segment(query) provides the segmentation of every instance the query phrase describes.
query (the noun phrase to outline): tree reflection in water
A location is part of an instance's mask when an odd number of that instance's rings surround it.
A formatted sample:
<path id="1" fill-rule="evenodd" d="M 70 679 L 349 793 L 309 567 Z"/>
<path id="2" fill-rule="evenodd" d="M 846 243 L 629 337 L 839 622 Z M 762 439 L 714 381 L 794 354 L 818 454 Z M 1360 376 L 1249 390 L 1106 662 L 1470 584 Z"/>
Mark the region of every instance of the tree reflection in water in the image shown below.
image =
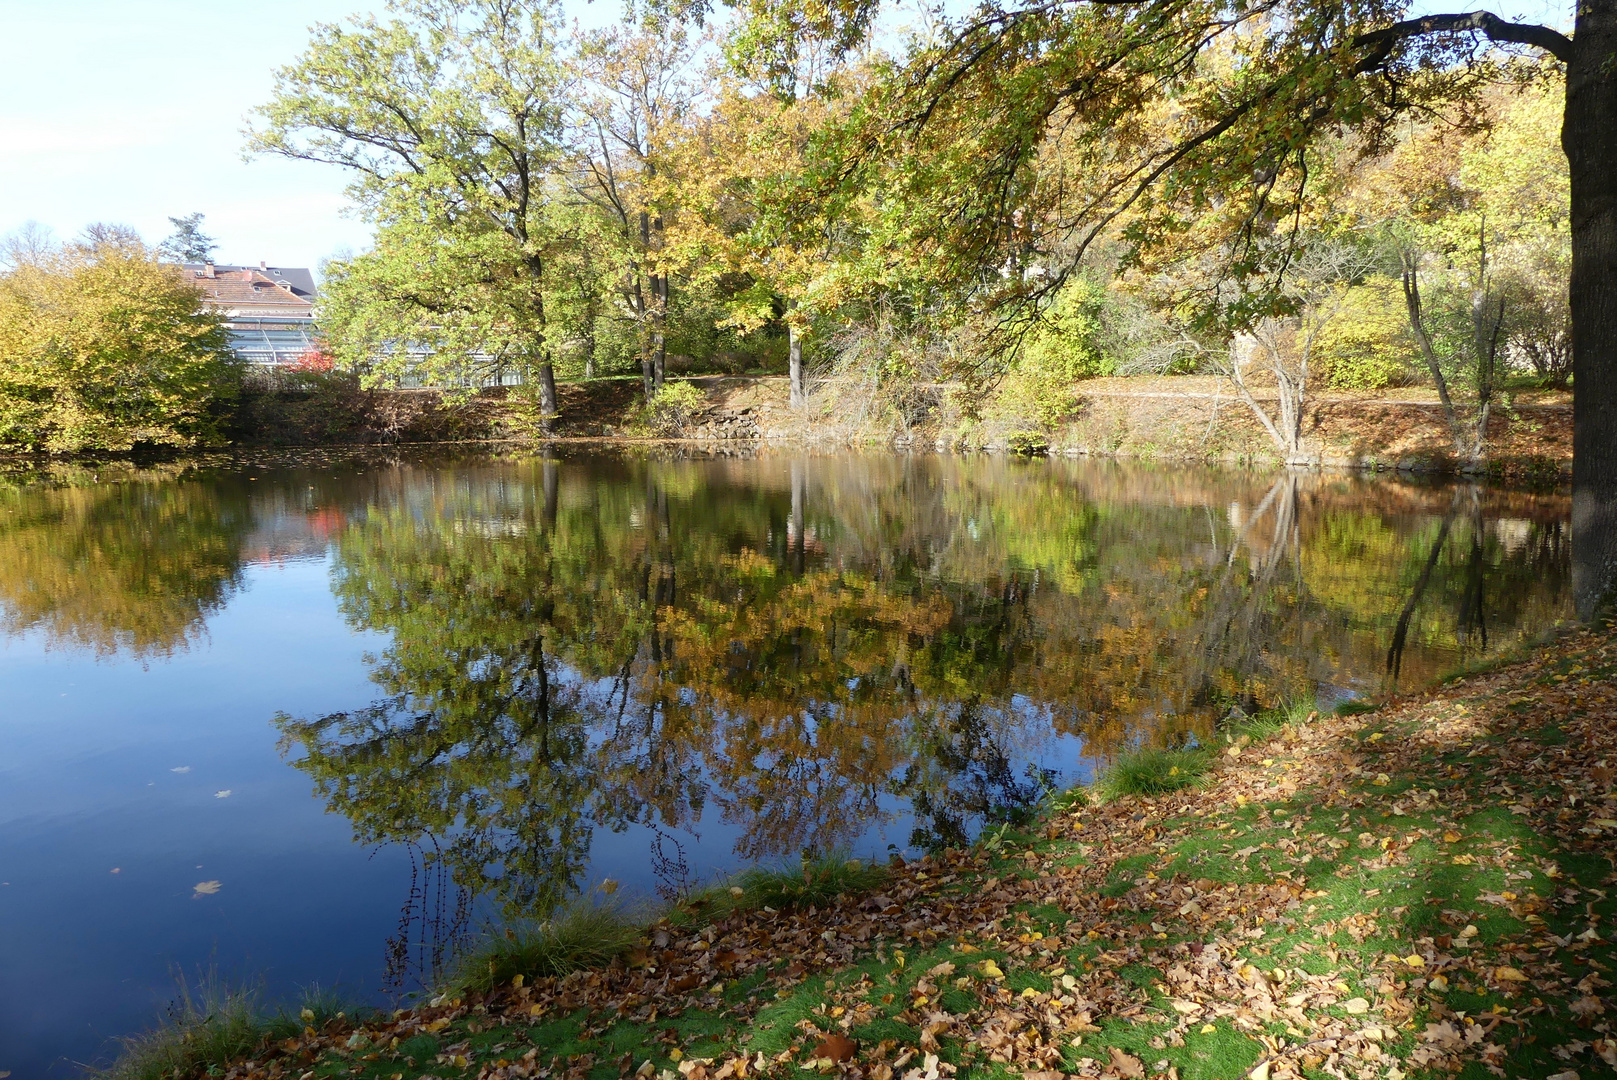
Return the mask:
<path id="1" fill-rule="evenodd" d="M 53 647 L 150 659 L 185 648 L 241 587 L 247 563 L 330 556 L 333 595 L 351 627 L 384 635 L 387 646 L 367 660 L 374 696 L 363 708 L 278 720 L 287 751 L 363 842 L 411 844 L 418 870 L 392 951 L 396 969 L 432 969 L 481 896 L 509 915 L 542 914 L 584 884 L 600 830 L 640 830 L 665 890 L 686 889 L 704 869 L 904 840 L 917 847 L 963 844 L 986 822 L 1015 821 L 1052 785 L 1082 780 L 1090 762 L 1137 743 L 1178 744 L 1209 737 L 1229 708 L 1424 684 L 1448 668 L 1540 632 L 1566 614 L 1566 500 L 1471 486 L 1425 487 L 1396 480 L 944 457 L 762 455 L 754 459 L 656 460 L 585 454 L 565 460 L 474 458 L 259 469 L 196 467 L 53 469 L 0 484 L 0 630 L 36 634 Z"/>
<path id="2" fill-rule="evenodd" d="M 1415 679 L 1479 646 L 1485 595 L 1492 643 L 1552 620 L 1562 602 L 1558 512 L 1521 498 L 1510 544 L 1496 525 L 1510 499 L 1476 494 L 1467 523 L 1454 522 L 1449 493 L 1289 474 L 1256 487 L 1246 478 L 928 460 L 800 459 L 747 462 L 553 461 L 407 474 L 336 538 L 333 586 L 348 621 L 391 642 L 371 663 L 378 696 L 367 708 L 279 722 L 300 767 L 367 842 L 416 842 L 465 889 L 494 898 L 509 916 L 546 912 L 583 883 L 596 830 L 644 827 L 667 889 L 690 884 L 684 844 L 709 814 L 735 829 L 735 862 L 772 861 L 842 848 L 901 815 L 913 846 L 961 845 L 986 821 L 1017 820 L 1059 779 L 1037 763 L 1053 738 L 1076 736 L 1092 757 L 1137 742 L 1204 738 L 1233 702 L 1257 707 L 1322 689 L 1373 688 L 1389 639 L 1420 661 Z M 1462 528 L 1465 544 L 1437 543 Z"/>

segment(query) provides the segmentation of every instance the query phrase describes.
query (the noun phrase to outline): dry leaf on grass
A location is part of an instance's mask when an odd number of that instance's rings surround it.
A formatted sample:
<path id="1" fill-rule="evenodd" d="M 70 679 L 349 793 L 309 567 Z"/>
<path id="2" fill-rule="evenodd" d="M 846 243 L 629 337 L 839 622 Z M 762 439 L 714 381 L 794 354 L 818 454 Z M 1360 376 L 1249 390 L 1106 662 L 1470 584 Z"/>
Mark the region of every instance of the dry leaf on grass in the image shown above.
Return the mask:
<path id="1" fill-rule="evenodd" d="M 822 1040 L 814 1049 L 812 1057 L 816 1059 L 826 1059 L 838 1063 L 852 1060 L 857 1052 L 857 1044 L 851 1039 L 843 1035 L 834 1033 Z"/>

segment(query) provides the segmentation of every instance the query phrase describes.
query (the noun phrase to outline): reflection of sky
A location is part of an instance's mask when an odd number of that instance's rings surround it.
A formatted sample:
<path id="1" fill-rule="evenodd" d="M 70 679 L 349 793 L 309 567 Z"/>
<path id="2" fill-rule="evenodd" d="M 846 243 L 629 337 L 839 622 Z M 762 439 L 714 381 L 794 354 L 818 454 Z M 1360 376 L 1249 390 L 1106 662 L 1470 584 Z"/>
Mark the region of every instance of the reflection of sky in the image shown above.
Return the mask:
<path id="1" fill-rule="evenodd" d="M 146 1025 L 172 994 L 171 964 L 191 972 L 214 963 L 227 975 L 261 971 L 274 990 L 314 981 L 374 986 L 380 943 L 394 927 L 402 886 L 399 859 L 385 854 L 372 861 L 350 843 L 347 820 L 328 817 L 303 776 L 282 763 L 269 719 L 279 709 L 321 710 L 367 700 L 372 691 L 359 656 L 377 643 L 350 631 L 336 615 L 323 564 L 295 563 L 275 571 L 247 570 L 244 588 L 188 651 L 148 662 L 102 661 L 71 651 L 44 651 L 36 634 L 0 642 L 0 729 L 7 749 L 0 766 L 0 994 L 0 1066 L 19 1078 L 44 1075 L 45 1062 L 65 1053 L 82 1059 L 100 1048 L 104 1038 Z M 218 895 L 193 898 L 194 884 L 222 881 Z"/>
<path id="2" fill-rule="evenodd" d="M 0 1055 L 0 1066 L 19 1078 L 73 1074 L 67 1060 L 87 1061 L 106 1051 L 111 1038 L 148 1026 L 174 994 L 176 968 L 192 976 L 210 967 L 232 980 L 262 978 L 269 997 L 280 1000 L 313 983 L 372 997 L 380 984 L 384 942 L 394 932 L 410 879 L 406 853 L 396 848 L 374 853 L 353 843 L 347 819 L 327 814 L 305 775 L 287 766 L 277 749 L 273 715 L 313 716 L 369 702 L 375 693 L 362 655 L 385 647 L 382 636 L 354 633 L 339 615 L 329 588 L 329 563 L 295 544 L 245 569 L 243 586 L 188 647 L 165 659 L 101 659 L 70 649 L 48 649 L 38 633 L 0 640 L 0 732 L 7 750 L 0 764 L 0 899 Z M 650 859 L 655 830 L 596 831 L 586 883 L 614 877 L 633 895 L 654 896 L 658 883 Z M 682 846 L 692 883 L 710 882 L 735 868 L 734 850 L 745 829 L 710 798 L 701 821 L 664 835 Z M 1061 771 L 1079 759 L 1078 741 L 1035 731 L 1028 715 L 997 726 L 1014 758 Z M 852 845 L 855 855 L 884 858 L 890 842 L 905 849 L 910 829 L 906 800 L 886 793 L 879 798 L 881 819 Z M 217 895 L 194 895 L 195 884 L 220 881 Z M 1016 712 L 1037 711 L 1020 700 Z"/>

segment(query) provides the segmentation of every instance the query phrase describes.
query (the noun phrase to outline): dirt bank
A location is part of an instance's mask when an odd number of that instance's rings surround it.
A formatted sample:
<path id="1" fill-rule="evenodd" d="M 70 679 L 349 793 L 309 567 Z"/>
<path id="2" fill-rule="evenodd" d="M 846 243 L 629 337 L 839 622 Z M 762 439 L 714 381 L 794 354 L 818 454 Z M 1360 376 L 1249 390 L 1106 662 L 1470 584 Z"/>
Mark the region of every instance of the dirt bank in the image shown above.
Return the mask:
<path id="1" fill-rule="evenodd" d="M 1199 376 L 1093 380 L 1080 384 L 1078 406 L 1064 423 L 1046 428 L 1015 414 L 968 420 L 943 417 L 941 410 L 907 423 L 891 411 L 870 410 L 854 416 L 834 387 L 822 387 L 803 414 L 791 411 L 784 377 L 709 376 L 690 379 L 706 399 L 676 434 L 694 440 L 890 444 L 901 447 L 958 450 L 1038 448 L 1052 452 L 1172 460 L 1267 463 L 1279 461 L 1277 452 L 1258 420 L 1217 378 Z M 530 412 L 512 406 L 507 390 L 483 391 L 464 403 L 449 404 L 435 391 L 346 391 L 248 396 L 231 435 L 242 445 L 270 446 L 526 439 L 536 434 Z M 1381 393 L 1318 394 L 1305 410 L 1304 431 L 1310 454 L 1324 466 L 1448 471 L 1454 466 L 1443 411 L 1432 392 L 1405 388 Z M 1497 473 L 1553 478 L 1571 470 L 1571 395 L 1559 391 L 1520 392 L 1491 417 L 1489 465 Z M 565 438 L 648 437 L 638 378 L 560 384 L 555 436 Z"/>

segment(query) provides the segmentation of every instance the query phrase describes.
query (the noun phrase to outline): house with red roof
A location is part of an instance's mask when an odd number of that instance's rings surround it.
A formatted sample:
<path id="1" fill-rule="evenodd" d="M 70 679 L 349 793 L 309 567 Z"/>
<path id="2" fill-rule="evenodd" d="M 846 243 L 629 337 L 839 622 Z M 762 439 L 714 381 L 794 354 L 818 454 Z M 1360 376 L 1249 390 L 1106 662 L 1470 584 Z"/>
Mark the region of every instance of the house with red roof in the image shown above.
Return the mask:
<path id="1" fill-rule="evenodd" d="M 205 309 L 224 315 L 231 346 L 238 357 L 252 365 L 292 365 L 318 355 L 314 318 L 316 294 L 312 273 L 306 268 L 271 267 L 262 262 L 256 267 L 193 263 L 182 264 L 182 273 L 200 288 Z"/>

